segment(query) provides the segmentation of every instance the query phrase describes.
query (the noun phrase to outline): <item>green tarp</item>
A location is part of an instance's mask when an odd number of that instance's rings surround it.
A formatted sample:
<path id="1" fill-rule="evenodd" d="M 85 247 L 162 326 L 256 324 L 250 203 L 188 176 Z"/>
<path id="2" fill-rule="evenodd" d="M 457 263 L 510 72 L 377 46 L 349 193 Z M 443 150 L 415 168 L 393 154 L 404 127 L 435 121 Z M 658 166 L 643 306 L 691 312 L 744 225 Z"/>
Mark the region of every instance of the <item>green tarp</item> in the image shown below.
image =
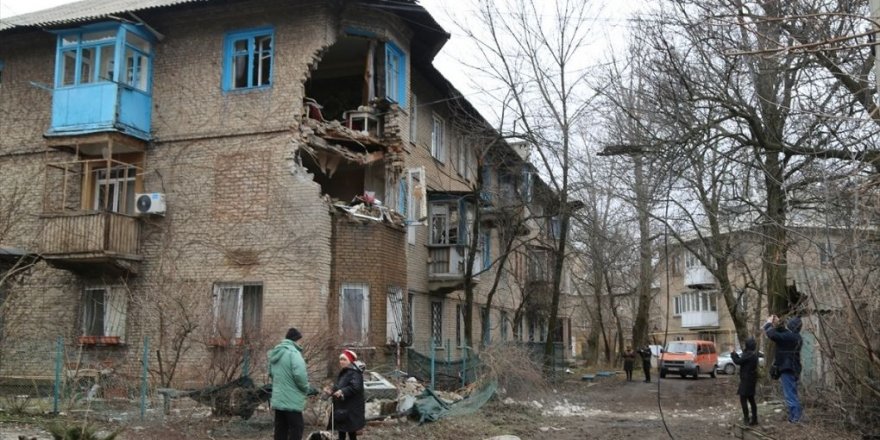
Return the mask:
<path id="1" fill-rule="evenodd" d="M 431 390 L 427 389 L 419 396 L 418 396 L 413 408 L 413 415 L 419 418 L 419 423 L 432 422 L 447 417 L 452 417 L 471 414 L 477 411 L 488 402 L 491 397 L 495 394 L 497 387 L 497 381 L 491 380 L 481 384 L 467 397 L 457 402 L 451 403 L 446 403 Z"/>

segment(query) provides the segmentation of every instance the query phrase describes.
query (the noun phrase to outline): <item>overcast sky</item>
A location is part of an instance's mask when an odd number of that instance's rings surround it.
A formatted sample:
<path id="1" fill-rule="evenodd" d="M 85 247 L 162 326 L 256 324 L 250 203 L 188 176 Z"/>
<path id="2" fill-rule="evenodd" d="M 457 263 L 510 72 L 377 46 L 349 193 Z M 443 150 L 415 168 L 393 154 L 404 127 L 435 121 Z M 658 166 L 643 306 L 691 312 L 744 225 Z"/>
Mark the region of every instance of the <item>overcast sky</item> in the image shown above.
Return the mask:
<path id="1" fill-rule="evenodd" d="M 479 108 L 485 108 L 488 101 L 483 94 L 480 84 L 475 84 L 473 72 L 468 71 L 461 63 L 468 53 L 473 53 L 465 36 L 461 35 L 453 21 L 458 17 L 472 15 L 473 11 L 465 9 L 473 2 L 464 0 L 418 0 L 452 36 L 450 40 L 434 61 L 435 66 L 472 102 Z M 629 22 L 626 18 L 646 0 L 594 0 L 598 6 L 595 10 L 595 24 L 598 28 L 589 51 L 591 59 L 584 61 L 589 64 L 597 64 L 606 60 L 612 45 L 617 45 L 619 51 L 625 42 Z M 72 2 L 71 0 L 0 0 L 0 19 L 45 9 Z M 487 118 L 492 116 L 481 110 Z"/>

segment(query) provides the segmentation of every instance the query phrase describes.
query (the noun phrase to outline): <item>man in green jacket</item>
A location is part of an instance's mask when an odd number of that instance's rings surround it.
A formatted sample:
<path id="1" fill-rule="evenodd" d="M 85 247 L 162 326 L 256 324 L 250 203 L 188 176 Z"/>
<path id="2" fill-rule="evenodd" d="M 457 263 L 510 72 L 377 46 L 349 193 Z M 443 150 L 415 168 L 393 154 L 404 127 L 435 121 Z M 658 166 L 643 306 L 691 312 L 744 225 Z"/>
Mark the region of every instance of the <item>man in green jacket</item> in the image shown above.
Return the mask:
<path id="1" fill-rule="evenodd" d="M 302 338 L 302 334 L 295 328 L 289 328 L 284 339 L 268 353 L 269 374 L 272 381 L 272 393 L 270 403 L 275 412 L 274 421 L 274 440 L 301 440 L 304 432 L 304 422 L 302 412 L 305 406 L 306 397 L 313 391 L 309 384 L 307 368 L 302 353 L 302 347 L 295 342 Z"/>

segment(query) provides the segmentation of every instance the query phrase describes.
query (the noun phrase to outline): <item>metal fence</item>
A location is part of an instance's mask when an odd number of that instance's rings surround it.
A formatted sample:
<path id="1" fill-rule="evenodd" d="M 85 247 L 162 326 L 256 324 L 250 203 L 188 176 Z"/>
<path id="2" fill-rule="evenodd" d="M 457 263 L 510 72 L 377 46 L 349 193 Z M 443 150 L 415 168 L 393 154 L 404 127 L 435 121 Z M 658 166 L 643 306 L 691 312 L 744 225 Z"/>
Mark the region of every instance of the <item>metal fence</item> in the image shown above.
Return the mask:
<path id="1" fill-rule="evenodd" d="M 70 341 L 60 337 L 52 341 L 25 344 L 7 340 L 0 347 L 0 408 L 11 413 L 73 413 L 89 411 L 96 412 L 104 410 L 119 411 L 144 419 L 149 408 L 153 407 L 157 396 L 148 371 L 150 347 L 149 337 L 143 340 L 139 351 L 137 367 L 116 368 L 85 353 L 78 341 Z"/>

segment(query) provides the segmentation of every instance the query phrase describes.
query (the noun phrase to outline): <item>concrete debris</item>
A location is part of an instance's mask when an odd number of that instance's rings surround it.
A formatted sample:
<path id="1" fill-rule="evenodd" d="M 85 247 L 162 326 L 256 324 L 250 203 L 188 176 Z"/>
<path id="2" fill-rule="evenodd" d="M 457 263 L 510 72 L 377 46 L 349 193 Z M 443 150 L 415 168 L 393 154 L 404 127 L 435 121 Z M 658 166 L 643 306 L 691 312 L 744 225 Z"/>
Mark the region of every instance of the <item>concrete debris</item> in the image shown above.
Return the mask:
<path id="1" fill-rule="evenodd" d="M 520 440 L 520 438 L 516 436 L 512 435 L 502 435 L 500 436 L 495 436 L 490 438 L 484 439 L 487 440 Z"/>

